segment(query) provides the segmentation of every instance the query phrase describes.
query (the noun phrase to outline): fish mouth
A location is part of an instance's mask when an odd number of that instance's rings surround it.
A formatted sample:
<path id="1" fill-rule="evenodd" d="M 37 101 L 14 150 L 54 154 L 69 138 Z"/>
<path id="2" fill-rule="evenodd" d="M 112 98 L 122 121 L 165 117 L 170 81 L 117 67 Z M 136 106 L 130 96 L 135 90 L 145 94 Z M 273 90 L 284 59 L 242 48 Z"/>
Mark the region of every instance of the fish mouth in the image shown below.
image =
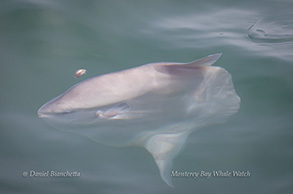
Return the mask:
<path id="1" fill-rule="evenodd" d="M 43 110 L 43 107 L 41 107 L 38 111 L 38 117 L 41 118 L 48 118 L 54 116 L 61 116 L 68 115 L 74 112 L 75 111 L 69 110 L 68 111 L 66 110 L 67 111 L 54 112 Z"/>
<path id="2" fill-rule="evenodd" d="M 46 118 L 47 116 L 47 115 L 42 113 L 38 113 L 38 117 L 41 118 Z"/>
<path id="3" fill-rule="evenodd" d="M 53 115 L 53 113 L 45 112 L 40 109 L 38 111 L 38 117 L 41 118 L 47 118 Z"/>
<path id="4" fill-rule="evenodd" d="M 41 106 L 38 111 L 37 113 L 39 118 L 46 118 L 50 117 L 51 114 L 52 116 L 52 110 L 51 112 L 49 108 L 48 110 L 48 106 L 46 104 L 42 106 Z"/>

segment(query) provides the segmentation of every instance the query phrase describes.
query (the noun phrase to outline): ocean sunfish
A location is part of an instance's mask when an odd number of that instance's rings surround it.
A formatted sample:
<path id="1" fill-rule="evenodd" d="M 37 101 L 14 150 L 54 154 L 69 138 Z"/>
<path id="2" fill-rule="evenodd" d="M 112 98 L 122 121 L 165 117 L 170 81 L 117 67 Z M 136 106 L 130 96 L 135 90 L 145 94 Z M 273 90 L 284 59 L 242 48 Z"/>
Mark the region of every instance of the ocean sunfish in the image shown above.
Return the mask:
<path id="1" fill-rule="evenodd" d="M 230 116 L 237 112 L 240 106 L 240 99 L 235 91 L 230 74 L 221 67 L 209 66 L 217 61 L 221 54 L 214 54 L 189 63 L 178 63 L 172 62 L 152 63 L 87 79 L 71 87 L 67 91 L 43 105 L 38 111 L 38 116 L 54 127 L 65 130 L 82 134 L 100 143 L 113 146 L 140 146 L 146 149 L 153 157 L 159 169 L 161 177 L 168 185 L 172 186 L 171 171 L 173 160 L 183 148 L 188 135 L 206 125 L 223 122 Z"/>

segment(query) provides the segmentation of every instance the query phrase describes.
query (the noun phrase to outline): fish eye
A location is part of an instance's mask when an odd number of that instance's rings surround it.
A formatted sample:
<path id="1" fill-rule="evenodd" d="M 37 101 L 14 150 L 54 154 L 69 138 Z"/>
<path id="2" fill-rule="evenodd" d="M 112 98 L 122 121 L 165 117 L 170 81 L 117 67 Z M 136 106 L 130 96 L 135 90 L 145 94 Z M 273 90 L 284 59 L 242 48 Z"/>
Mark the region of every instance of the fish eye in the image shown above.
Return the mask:
<path id="1" fill-rule="evenodd" d="M 102 111 L 99 110 L 95 112 L 94 115 L 96 118 L 100 118 L 102 114 Z"/>

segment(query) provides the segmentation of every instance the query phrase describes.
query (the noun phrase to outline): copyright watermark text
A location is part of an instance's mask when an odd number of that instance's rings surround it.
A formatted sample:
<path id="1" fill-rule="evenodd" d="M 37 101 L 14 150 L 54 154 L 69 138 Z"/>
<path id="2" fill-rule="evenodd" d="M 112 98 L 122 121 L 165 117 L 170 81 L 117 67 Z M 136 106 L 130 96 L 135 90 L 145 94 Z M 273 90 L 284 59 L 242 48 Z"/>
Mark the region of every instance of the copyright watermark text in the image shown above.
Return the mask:
<path id="1" fill-rule="evenodd" d="M 178 178 L 204 178 L 209 179 L 213 177 L 220 178 L 228 178 L 235 177 L 244 178 L 248 178 L 251 176 L 251 172 L 249 171 L 241 171 L 237 170 L 229 171 L 216 170 L 212 171 L 193 171 L 195 172 L 187 171 L 173 171 L 172 169 L 171 173 L 171 177 Z"/>
<path id="2" fill-rule="evenodd" d="M 81 175 L 79 171 L 52 171 L 54 170 L 48 171 L 50 170 L 44 171 L 37 171 L 31 170 L 29 171 L 24 171 L 22 174 L 23 177 L 38 178 L 73 178 L 80 177 Z"/>

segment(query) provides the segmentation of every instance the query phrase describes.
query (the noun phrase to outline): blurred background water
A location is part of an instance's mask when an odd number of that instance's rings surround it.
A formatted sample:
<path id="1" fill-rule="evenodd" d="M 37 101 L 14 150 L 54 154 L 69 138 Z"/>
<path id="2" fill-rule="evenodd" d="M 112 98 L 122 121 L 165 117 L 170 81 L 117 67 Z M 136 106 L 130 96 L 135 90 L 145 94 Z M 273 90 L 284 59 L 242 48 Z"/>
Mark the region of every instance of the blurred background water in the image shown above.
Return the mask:
<path id="1" fill-rule="evenodd" d="M 0 0 L 0 62 L 1 66 L 0 89 L 0 193 L 159 193 L 293 193 L 293 75 L 293 2 L 289 0 L 263 0 L 253 1 L 209 0 L 205 1 L 181 0 L 138 1 L 132 0 L 88 0 L 84 1 L 72 0 Z M 45 102 L 58 95 L 77 82 L 90 77 L 153 62 L 169 61 L 186 62 L 214 53 L 224 53 L 216 65 L 223 67 L 232 74 L 235 87 L 242 101 L 240 111 L 223 124 L 206 127 L 190 136 L 185 149 L 175 160 L 173 170 L 184 171 L 243 170 L 252 173 L 248 178 L 212 178 L 208 179 L 173 178 L 174 188 L 168 187 L 161 179 L 157 168 L 150 154 L 140 148 L 115 148 L 96 143 L 82 136 L 57 130 L 49 126 L 36 116 L 37 109 Z M 73 178 L 31 178 L 23 176 L 23 172 L 33 171 L 79 171 L 81 176 Z M 77 80 L 72 77 L 78 68 L 87 68 L 87 73 Z"/>

